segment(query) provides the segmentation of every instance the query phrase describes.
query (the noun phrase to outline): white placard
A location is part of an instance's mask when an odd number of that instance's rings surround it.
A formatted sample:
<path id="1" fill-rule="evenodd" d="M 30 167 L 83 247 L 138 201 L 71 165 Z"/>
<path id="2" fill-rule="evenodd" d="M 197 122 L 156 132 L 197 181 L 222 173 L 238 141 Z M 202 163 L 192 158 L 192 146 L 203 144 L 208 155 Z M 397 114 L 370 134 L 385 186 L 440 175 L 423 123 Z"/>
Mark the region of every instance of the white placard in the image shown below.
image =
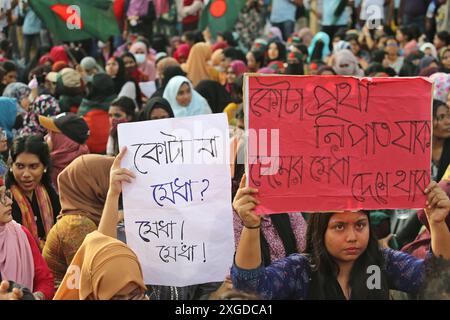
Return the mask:
<path id="1" fill-rule="evenodd" d="M 152 285 L 183 286 L 224 280 L 232 264 L 234 249 L 234 243 L 231 198 L 231 181 L 229 165 L 229 130 L 226 114 L 216 114 L 119 124 L 118 133 L 120 147 L 127 146 L 127 152 L 122 162 L 122 167 L 131 169 L 137 176 L 132 184 L 124 184 L 123 197 L 127 243 L 137 255 L 143 269 L 145 283 Z"/>

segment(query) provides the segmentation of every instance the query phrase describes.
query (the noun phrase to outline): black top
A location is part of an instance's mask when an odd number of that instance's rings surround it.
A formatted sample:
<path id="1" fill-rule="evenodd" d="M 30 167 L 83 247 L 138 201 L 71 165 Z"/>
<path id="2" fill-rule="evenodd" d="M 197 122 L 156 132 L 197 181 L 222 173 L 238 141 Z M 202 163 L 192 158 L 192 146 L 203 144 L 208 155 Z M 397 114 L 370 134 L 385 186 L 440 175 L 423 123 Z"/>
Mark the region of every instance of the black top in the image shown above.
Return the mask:
<path id="1" fill-rule="evenodd" d="M 35 192 L 33 192 L 32 200 L 31 205 L 36 221 L 38 233 L 39 238 L 44 239 L 46 238 L 45 228 L 44 227 L 37 199 Z M 59 213 L 61 208 L 58 195 L 52 187 L 48 188 L 46 187 L 51 203 L 53 209 L 54 219 L 54 223 L 56 223 L 56 218 Z M 14 198 L 12 206 L 12 214 L 13 218 L 17 223 L 22 224 L 22 214 L 20 210 L 19 205 Z"/>

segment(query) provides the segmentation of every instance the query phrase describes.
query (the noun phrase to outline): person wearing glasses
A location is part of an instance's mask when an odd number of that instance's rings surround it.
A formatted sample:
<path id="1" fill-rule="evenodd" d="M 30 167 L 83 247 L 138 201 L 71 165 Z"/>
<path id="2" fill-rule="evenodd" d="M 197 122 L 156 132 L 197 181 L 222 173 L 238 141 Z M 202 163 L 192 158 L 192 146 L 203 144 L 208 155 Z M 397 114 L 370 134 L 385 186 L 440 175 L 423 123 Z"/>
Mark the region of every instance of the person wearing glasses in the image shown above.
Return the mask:
<path id="1" fill-rule="evenodd" d="M 19 299 L 24 299 L 24 291 L 29 291 L 33 293 L 34 299 L 39 300 L 45 300 L 52 299 L 54 294 L 54 283 L 53 276 L 41 254 L 38 245 L 28 229 L 14 221 L 12 215 L 12 192 L 1 185 L 0 190 L 0 300 Z M 11 292 L 6 292 L 11 284 L 17 285 L 21 288 L 12 289 Z"/>

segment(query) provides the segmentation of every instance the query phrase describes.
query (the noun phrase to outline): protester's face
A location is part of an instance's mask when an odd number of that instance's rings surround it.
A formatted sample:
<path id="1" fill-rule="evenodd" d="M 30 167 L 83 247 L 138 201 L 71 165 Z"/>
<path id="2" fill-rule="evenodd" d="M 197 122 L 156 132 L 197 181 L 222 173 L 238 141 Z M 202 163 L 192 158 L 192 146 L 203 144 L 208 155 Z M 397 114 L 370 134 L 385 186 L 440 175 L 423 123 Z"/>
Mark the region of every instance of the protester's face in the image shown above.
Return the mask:
<path id="1" fill-rule="evenodd" d="M 144 291 L 140 287 L 133 283 L 129 283 L 115 295 L 110 299 L 113 300 L 149 300 Z"/>
<path id="2" fill-rule="evenodd" d="M 252 52 L 248 52 L 246 56 L 247 62 L 247 66 L 250 71 L 256 71 L 258 68 L 256 60 Z"/>
<path id="3" fill-rule="evenodd" d="M 427 56 L 432 56 L 432 52 L 431 48 L 426 48 L 424 51 L 424 55 Z"/>
<path id="4" fill-rule="evenodd" d="M 436 35 L 435 34 L 433 41 L 433 43 L 437 50 L 442 49 L 440 48 L 444 47 L 444 42 Z"/>
<path id="5" fill-rule="evenodd" d="M 114 78 L 118 73 L 119 69 L 119 64 L 114 60 L 109 60 L 106 65 L 106 73 L 110 76 Z"/>
<path id="6" fill-rule="evenodd" d="M 230 84 L 234 82 L 236 78 L 236 75 L 231 67 L 230 66 L 227 70 L 227 82 Z"/>
<path id="7" fill-rule="evenodd" d="M 0 189 L 0 226 L 5 224 L 11 221 L 12 219 L 12 196 L 10 192 L 6 190 L 5 186 L 1 186 Z"/>
<path id="8" fill-rule="evenodd" d="M 43 164 L 37 155 L 29 153 L 22 153 L 17 156 L 16 160 L 13 164 L 12 168 L 15 181 L 20 188 L 25 192 L 32 192 L 41 181 L 45 168 Z"/>
<path id="9" fill-rule="evenodd" d="M 355 40 L 351 40 L 350 43 L 351 47 L 351 51 L 356 55 L 360 50 L 360 48 L 359 43 Z"/>
<path id="10" fill-rule="evenodd" d="M 192 99 L 192 93 L 190 87 L 187 83 L 183 83 L 178 91 L 176 98 L 178 104 L 182 106 L 187 107 L 190 103 Z"/>
<path id="11" fill-rule="evenodd" d="M 154 108 L 153 108 L 151 113 L 150 115 L 150 119 L 148 120 L 156 120 L 170 118 L 170 116 L 168 112 L 162 108 L 156 107 Z"/>
<path id="12" fill-rule="evenodd" d="M 122 108 L 115 106 L 110 106 L 109 111 L 109 121 L 111 126 L 114 119 L 117 120 L 122 120 L 127 119 L 127 114 L 120 109 Z"/>
<path id="13" fill-rule="evenodd" d="M 335 213 L 329 220 L 327 229 L 325 233 L 325 245 L 328 252 L 337 262 L 353 262 L 366 250 L 369 240 L 369 222 L 367 216 L 363 213 L 342 212 L 344 213 Z"/>
<path id="14" fill-rule="evenodd" d="M 223 54 L 223 59 L 221 61 L 220 67 L 221 65 L 222 70 L 226 72 L 226 71 L 230 65 L 232 61 L 232 59 L 228 57 L 225 57 Z"/>
<path id="15" fill-rule="evenodd" d="M 29 97 L 25 97 L 27 98 L 22 99 L 20 105 L 21 103 L 21 107 L 25 110 L 28 111 L 30 106 L 30 101 Z"/>
<path id="16" fill-rule="evenodd" d="M 444 139 L 446 139 L 450 137 L 450 110 L 448 106 L 442 105 L 437 110 L 436 116 L 433 120 L 433 136 L 437 138 Z"/>
<path id="17" fill-rule="evenodd" d="M 395 55 L 398 53 L 398 45 L 396 41 L 391 39 L 392 40 L 388 40 L 386 44 L 386 51 L 388 54 Z"/>
<path id="18" fill-rule="evenodd" d="M 4 83 L 7 85 L 11 83 L 17 82 L 17 72 L 15 71 L 9 71 L 4 77 Z"/>
<path id="19" fill-rule="evenodd" d="M 447 50 L 444 54 L 442 58 L 442 64 L 443 64 L 445 68 L 450 69 L 450 50 Z"/>
<path id="20" fill-rule="evenodd" d="M 125 68 L 129 70 L 132 70 L 136 68 L 136 62 L 130 57 L 124 57 L 123 60 Z"/>
<path id="21" fill-rule="evenodd" d="M 278 59 L 279 53 L 277 45 L 275 43 L 271 43 L 268 49 L 268 56 L 270 60 L 273 60 Z"/>

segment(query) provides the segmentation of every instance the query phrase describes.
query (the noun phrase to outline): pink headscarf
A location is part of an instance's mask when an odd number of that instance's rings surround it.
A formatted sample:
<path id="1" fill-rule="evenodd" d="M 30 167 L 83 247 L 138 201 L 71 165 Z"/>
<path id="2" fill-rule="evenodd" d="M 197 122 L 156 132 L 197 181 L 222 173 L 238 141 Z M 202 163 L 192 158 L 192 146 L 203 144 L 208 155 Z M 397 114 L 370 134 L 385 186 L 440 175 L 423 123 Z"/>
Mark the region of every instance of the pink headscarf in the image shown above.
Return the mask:
<path id="1" fill-rule="evenodd" d="M 55 187 L 59 190 L 57 179 L 59 173 L 73 161 L 77 157 L 85 154 L 89 154 L 89 148 L 84 144 L 82 145 L 74 141 L 61 133 L 56 133 L 52 131 L 48 131 L 51 136 L 53 148 L 50 154 L 52 162 L 52 169 L 51 178 L 53 183 Z"/>
<path id="2" fill-rule="evenodd" d="M 434 99 L 440 100 L 441 101 L 447 103 L 448 96 L 450 91 L 450 74 L 440 72 L 432 74 L 429 78 L 434 82 Z"/>
<path id="3" fill-rule="evenodd" d="M 149 61 L 148 58 L 143 63 L 139 65 L 139 69 L 146 75 L 149 77 L 149 81 L 152 81 L 156 79 L 156 69 L 154 63 Z M 134 54 L 139 50 L 143 50 L 147 56 L 149 51 L 145 43 L 141 42 L 142 41 L 137 41 L 130 47 L 129 51 Z"/>
<path id="4" fill-rule="evenodd" d="M 33 292 L 34 270 L 34 262 L 30 245 L 26 234 L 21 225 L 20 225 L 13 220 L 0 227 L 0 270 L 2 279 L 13 281 L 24 286 Z"/>
<path id="5" fill-rule="evenodd" d="M 247 67 L 245 63 L 243 61 L 239 60 L 235 60 L 231 62 L 230 66 L 237 77 L 238 77 L 247 71 Z"/>

